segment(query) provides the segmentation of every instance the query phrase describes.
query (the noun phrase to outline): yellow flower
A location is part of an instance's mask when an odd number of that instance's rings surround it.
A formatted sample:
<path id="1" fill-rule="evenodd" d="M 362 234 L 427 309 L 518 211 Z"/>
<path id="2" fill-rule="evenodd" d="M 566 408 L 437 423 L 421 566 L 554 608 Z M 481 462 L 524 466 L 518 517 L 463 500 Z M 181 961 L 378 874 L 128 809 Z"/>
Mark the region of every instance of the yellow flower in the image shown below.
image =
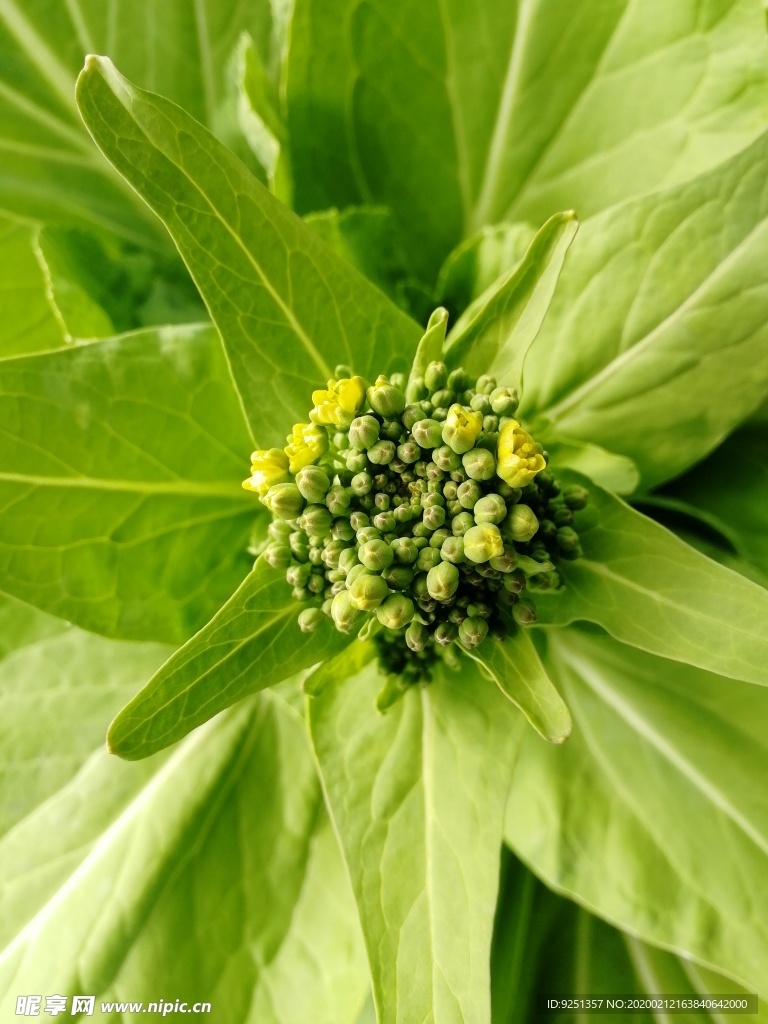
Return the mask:
<path id="1" fill-rule="evenodd" d="M 298 423 L 293 426 L 292 433 L 287 438 L 288 444 L 284 450 L 285 455 L 288 459 L 290 472 L 294 475 L 301 469 L 316 462 L 327 451 L 328 441 L 327 436 L 322 427 L 315 424 Z"/>
<path id="2" fill-rule="evenodd" d="M 464 407 L 458 404 L 454 404 L 449 408 L 442 432 L 442 440 L 457 454 L 463 454 L 472 449 L 476 440 L 481 432 L 483 417 L 481 413 Z"/>
<path id="3" fill-rule="evenodd" d="M 348 379 L 344 378 L 337 381 L 332 379 L 328 381 L 328 389 L 314 391 L 312 395 L 314 406 L 309 415 L 314 423 L 336 426 L 348 426 L 359 410 L 363 407 L 366 391 L 363 379 L 356 376 Z"/>
<path id="4" fill-rule="evenodd" d="M 288 481 L 289 459 L 283 450 L 276 448 L 267 450 L 260 450 L 252 453 L 251 477 L 243 482 L 243 488 L 256 492 L 261 498 L 272 485 Z"/>
<path id="5" fill-rule="evenodd" d="M 507 484 L 513 487 L 522 488 L 531 482 L 536 474 L 546 467 L 542 446 L 535 442 L 529 433 L 523 429 L 516 420 L 510 419 L 502 428 L 499 437 L 497 455 L 497 473 Z"/>

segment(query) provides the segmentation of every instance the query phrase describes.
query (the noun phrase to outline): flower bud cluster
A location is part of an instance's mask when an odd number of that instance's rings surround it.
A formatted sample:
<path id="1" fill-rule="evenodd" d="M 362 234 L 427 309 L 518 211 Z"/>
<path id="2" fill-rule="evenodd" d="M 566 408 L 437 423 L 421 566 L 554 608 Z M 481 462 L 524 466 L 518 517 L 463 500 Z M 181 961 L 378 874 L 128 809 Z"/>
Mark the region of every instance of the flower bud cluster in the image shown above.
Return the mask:
<path id="1" fill-rule="evenodd" d="M 429 666 L 455 643 L 470 650 L 491 633 L 500 636 L 511 621 L 527 626 L 537 619 L 530 593 L 561 586 L 556 563 L 581 554 L 572 514 L 586 504 L 587 492 L 575 486 L 561 490 L 548 468 L 546 454 L 514 417 L 518 395 L 486 374 L 474 381 L 460 368 L 450 373 L 442 362 L 431 362 L 423 377 L 406 383 L 402 375 L 379 376 L 372 386 L 340 367 L 326 390 L 314 392 L 309 424 L 295 424 L 284 448 L 253 453 L 252 475 L 243 485 L 257 492 L 273 516 L 262 558 L 283 571 L 296 599 L 307 604 L 298 619 L 303 631 L 313 632 L 328 615 L 340 631 L 374 638 L 384 667 L 409 682 L 429 675 Z"/>

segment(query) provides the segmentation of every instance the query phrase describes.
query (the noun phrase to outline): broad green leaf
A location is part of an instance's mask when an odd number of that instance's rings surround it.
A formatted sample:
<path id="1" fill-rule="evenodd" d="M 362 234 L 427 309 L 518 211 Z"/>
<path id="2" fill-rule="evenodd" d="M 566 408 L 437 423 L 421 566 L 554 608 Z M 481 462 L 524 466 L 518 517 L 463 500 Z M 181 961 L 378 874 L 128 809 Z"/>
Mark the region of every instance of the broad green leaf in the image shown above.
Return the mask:
<path id="1" fill-rule="evenodd" d="M 49 229 L 44 229 L 38 232 L 35 246 L 41 271 L 45 274 L 50 303 L 60 323 L 66 341 L 107 337 L 115 333 L 120 328 L 113 323 L 105 309 L 96 300 L 90 292 L 101 290 L 104 261 L 100 257 L 98 245 L 85 236 L 81 245 L 82 253 L 68 243 L 69 239 L 64 233 Z"/>
<path id="2" fill-rule="evenodd" d="M 59 348 L 65 344 L 65 335 L 60 321 L 50 303 L 47 291 L 47 282 L 36 258 L 34 229 L 8 218 L 0 217 L 0 264 L 3 268 L 3 280 L 0 289 L 0 358 Z"/>
<path id="3" fill-rule="evenodd" d="M 273 191 L 280 191 L 280 197 L 284 199 L 283 189 L 290 193 L 290 182 L 275 182 L 278 168 L 285 168 L 285 161 L 280 161 L 285 140 L 285 127 L 279 111 L 279 98 L 275 84 L 270 78 L 262 56 L 249 34 L 244 33 L 239 40 L 234 59 L 235 86 L 237 91 L 237 121 L 245 140 L 263 169 L 266 180 Z"/>
<path id="4" fill-rule="evenodd" d="M 581 620 L 597 623 L 618 640 L 644 650 L 736 679 L 768 686 L 768 590 L 699 553 L 669 531 L 584 478 L 574 477 L 590 489 L 589 506 L 576 515 L 576 523 L 585 556 L 571 562 L 561 562 L 558 567 L 565 584 L 559 591 L 536 594 L 539 623 L 561 625 Z"/>
<path id="5" fill-rule="evenodd" d="M 286 90 L 296 205 L 302 211 L 374 202 L 391 206 L 413 261 L 426 279 L 431 281 L 449 250 L 483 225 L 506 220 L 543 221 L 559 209 L 574 207 L 583 218 L 625 199 L 697 175 L 744 148 L 764 129 L 768 107 L 768 53 L 761 10 L 750 0 L 715 0 L 704 7 L 696 0 L 618 0 L 564 5 L 561 0 L 482 0 L 470 6 L 457 0 L 392 0 L 361 5 L 353 0 L 305 0 L 297 3 L 292 26 Z"/>
<path id="6" fill-rule="evenodd" d="M 506 386 L 521 387 L 526 356 L 540 329 L 554 292 L 566 255 L 579 225 L 571 211 L 553 216 L 537 233 L 520 263 L 479 297 L 463 314 L 450 333 L 445 356 L 452 365 L 462 365 L 477 376 L 486 372 L 494 374 Z"/>
<path id="7" fill-rule="evenodd" d="M 768 575 L 768 428 L 755 424 L 735 433 L 708 459 L 666 488 L 664 495 L 682 500 L 699 514 L 703 514 L 733 545 L 738 554 L 762 572 Z M 722 485 L 718 482 L 722 471 Z"/>
<path id="8" fill-rule="evenodd" d="M 527 223 L 502 223 L 489 226 L 485 226 L 469 238 L 460 243 L 447 258 L 441 267 L 435 290 L 440 302 L 446 305 L 458 315 L 502 277 L 507 275 L 523 258 L 536 233 L 535 228 Z"/>
<path id="9" fill-rule="evenodd" d="M 0 361 L 0 589 L 92 631 L 119 638 L 183 642 L 222 604 L 248 571 L 248 535 L 259 514 L 258 505 L 241 487 L 251 445 L 217 338 L 209 326 L 144 331 L 59 351 Z"/>
<path id="10" fill-rule="evenodd" d="M 460 676 L 439 670 L 432 685 L 411 688 L 386 715 L 375 712 L 374 701 L 383 681 L 373 663 L 361 668 L 358 644 L 336 660 L 337 678 L 309 703 L 310 728 L 330 811 L 339 835 L 355 893 L 368 952 L 379 1024 L 407 1021 L 432 1021 L 436 1024 L 490 1024 L 489 959 L 492 927 L 498 882 L 501 821 L 515 747 L 516 715 L 493 685 L 467 663 Z"/>
<path id="11" fill-rule="evenodd" d="M 203 629 L 177 651 L 141 691 L 123 709 L 109 728 L 108 741 L 110 751 L 130 760 L 142 759 L 178 741 L 193 729 L 247 695 L 270 686 L 331 656 L 348 644 L 350 639 L 336 630 L 329 618 L 314 633 L 304 634 L 296 621 L 303 605 L 294 599 L 283 572 L 272 569 L 261 559 L 234 594 Z"/>
<path id="12" fill-rule="evenodd" d="M 571 720 L 568 709 L 546 671 L 528 633 L 520 627 L 509 633 L 502 641 L 490 637 L 478 648 L 469 652 L 469 656 L 486 670 L 503 694 L 520 709 L 538 734 L 550 742 L 563 743 L 571 732 Z"/>
<path id="13" fill-rule="evenodd" d="M 640 482 L 640 474 L 634 462 L 627 457 L 606 450 L 593 443 L 557 441 L 547 446 L 553 464 L 559 470 L 567 468 L 586 476 L 596 484 L 614 493 L 623 495 L 632 493 L 637 490 Z"/>
<path id="14" fill-rule="evenodd" d="M 106 640 L 83 631 L 5 595 L 0 595 L 0 702 L 4 710 L 0 723 L 0 837 L 65 784 L 77 773 L 103 739 L 107 723 L 127 698 L 161 665 L 173 650 L 160 644 L 140 644 Z"/>
<path id="15" fill-rule="evenodd" d="M 253 0 L 245 5 L 237 0 L 166 0 L 161 5 L 151 0 L 79 0 L 58 4 L 4 0 L 0 5 L 0 96 L 4 114 L 0 137 L 0 208 L 47 222 L 103 229 L 144 246 L 170 251 L 162 228 L 124 182 L 94 148 L 80 122 L 74 99 L 74 84 L 87 52 L 109 52 L 137 81 L 182 105 L 229 142 L 240 138 L 227 89 L 226 72 L 229 58 L 242 31 L 249 31 L 264 59 L 268 60 L 273 22 L 269 0 Z"/>
<path id="16" fill-rule="evenodd" d="M 764 994 L 768 972 L 768 940 L 761 924 L 768 910 L 768 892 L 763 882 L 768 866 L 768 802 L 755 780 L 763 775 L 768 754 L 768 694 L 763 688 L 729 680 L 627 648 L 606 637 L 572 630 L 550 633 L 548 666 L 562 689 L 574 719 L 573 735 L 564 748 L 553 748 L 524 735 L 507 806 L 506 839 L 522 859 L 550 885 L 645 940 L 694 958 Z"/>
<path id="17" fill-rule="evenodd" d="M 368 992 L 363 950 L 349 884 L 325 813 L 302 721 L 275 699 L 263 695 L 200 731 L 168 758 L 130 766 L 98 753 L 62 791 L 27 817 L 1 843 L 0 1005 L 4 1016 L 13 1015 L 18 992 L 90 993 L 105 1001 L 206 1000 L 221 1024 L 292 1024 L 306 1013 L 323 1024 L 355 1024 Z M 70 706 L 68 720 L 76 723 L 76 706 Z M 97 1010 L 96 1020 L 116 1019 Z M 141 1019 L 128 1011 L 118 1019 Z"/>
<path id="18" fill-rule="evenodd" d="M 90 57 L 78 81 L 77 95 L 81 114 L 99 146 L 166 224 L 219 327 L 252 430 L 263 445 L 282 440 L 294 421 L 306 421 L 311 391 L 332 376 L 335 365 L 343 361 L 368 378 L 395 368 L 406 369 L 419 335 L 418 327 L 357 272 L 329 250 L 316 233 L 271 195 L 226 148 L 185 112 L 163 98 L 139 90 L 122 77 L 107 58 Z"/>
<path id="19" fill-rule="evenodd" d="M 585 223 L 565 269 L 550 312 L 528 359 L 523 413 L 537 412 L 549 422 L 552 437 L 594 443 L 635 460 L 647 488 L 681 473 L 716 446 L 761 403 L 768 386 L 768 194 L 763 186 L 768 166 L 768 134 L 743 153 L 713 171 L 686 184 L 624 204 Z"/>

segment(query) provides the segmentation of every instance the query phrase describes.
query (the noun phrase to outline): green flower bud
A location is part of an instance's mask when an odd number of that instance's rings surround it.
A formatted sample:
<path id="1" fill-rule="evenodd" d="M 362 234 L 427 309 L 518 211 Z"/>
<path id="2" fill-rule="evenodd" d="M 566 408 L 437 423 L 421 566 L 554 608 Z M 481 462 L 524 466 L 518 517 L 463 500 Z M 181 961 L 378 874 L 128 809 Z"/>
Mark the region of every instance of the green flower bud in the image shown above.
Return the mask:
<path id="1" fill-rule="evenodd" d="M 383 570 L 381 577 L 391 589 L 400 591 L 408 588 L 413 580 L 414 576 L 413 570 L 407 565 L 396 565 L 394 564 Z"/>
<path id="2" fill-rule="evenodd" d="M 412 428 L 412 433 L 414 440 L 420 448 L 429 450 L 435 448 L 441 444 L 442 436 L 442 428 L 440 423 L 432 418 L 419 420 Z"/>
<path id="3" fill-rule="evenodd" d="M 359 511 L 354 511 L 350 517 L 350 524 L 354 530 L 358 530 L 370 526 L 370 521 L 369 517 L 366 513 Z"/>
<path id="4" fill-rule="evenodd" d="M 338 540 L 332 540 L 323 548 L 323 560 L 325 564 L 332 568 L 337 568 L 341 554 L 346 548 L 346 542 Z"/>
<path id="5" fill-rule="evenodd" d="M 464 552 L 467 559 L 476 563 L 482 563 L 503 554 L 504 548 L 502 537 L 497 526 L 489 523 L 474 526 L 467 530 L 464 536 Z"/>
<path id="6" fill-rule="evenodd" d="M 355 538 L 356 532 L 347 518 L 338 518 L 334 520 L 331 530 L 331 536 L 335 539 L 349 542 Z"/>
<path id="7" fill-rule="evenodd" d="M 504 481 L 500 481 L 495 485 L 496 491 L 510 505 L 518 502 L 522 495 L 522 489 L 512 487 Z"/>
<path id="8" fill-rule="evenodd" d="M 354 474 L 364 471 L 368 464 L 367 455 L 362 451 L 356 448 L 350 448 L 346 456 L 346 463 L 348 471 Z"/>
<path id="9" fill-rule="evenodd" d="M 447 418 L 448 414 L 448 408 L 441 406 L 435 406 L 432 413 L 432 418 L 440 423 L 444 423 Z"/>
<path id="10" fill-rule="evenodd" d="M 339 485 L 335 485 L 331 487 L 326 496 L 326 504 L 331 513 L 335 516 L 343 514 L 349 506 L 351 499 L 351 494 L 347 489 Z"/>
<path id="11" fill-rule="evenodd" d="M 309 544 L 307 536 L 303 531 L 295 531 L 290 535 L 289 542 L 293 556 L 297 561 L 302 562 L 307 561 L 309 553 Z"/>
<path id="12" fill-rule="evenodd" d="M 442 545 L 447 538 L 451 536 L 450 530 L 445 527 L 441 527 L 434 531 L 429 539 L 429 546 L 434 548 L 441 549 Z"/>
<path id="13" fill-rule="evenodd" d="M 537 621 L 537 615 L 535 607 L 531 601 L 526 599 L 519 599 L 512 607 L 512 614 L 514 619 L 519 625 L 524 626 L 531 625 Z"/>
<path id="14" fill-rule="evenodd" d="M 454 536 L 463 537 L 469 529 L 475 525 L 472 514 L 468 511 L 455 515 L 451 522 L 451 528 Z"/>
<path id="15" fill-rule="evenodd" d="M 528 579 L 528 588 L 534 591 L 544 592 L 558 589 L 561 584 L 560 576 L 556 570 L 552 570 L 546 572 L 535 574 Z"/>
<path id="16" fill-rule="evenodd" d="M 310 503 L 314 504 L 324 502 L 326 494 L 330 486 L 330 481 L 327 474 L 321 467 L 314 465 L 308 465 L 299 470 L 295 478 L 295 482 L 302 496 Z"/>
<path id="17" fill-rule="evenodd" d="M 419 460 L 421 456 L 421 450 L 418 444 L 412 441 L 408 441 L 398 446 L 397 451 L 398 458 L 407 464 L 412 464 Z"/>
<path id="18" fill-rule="evenodd" d="M 562 493 L 563 500 L 568 508 L 574 510 L 580 510 L 586 507 L 589 495 L 586 489 L 577 485 L 572 485 L 565 488 Z"/>
<path id="19" fill-rule="evenodd" d="M 482 414 L 466 409 L 459 404 L 453 404 L 449 410 L 442 431 L 442 440 L 455 452 L 460 455 L 472 449 L 482 427 Z"/>
<path id="20" fill-rule="evenodd" d="M 451 622 L 447 622 L 443 621 L 438 625 L 433 634 L 434 640 L 441 646 L 445 647 L 452 643 L 458 636 L 458 630 L 455 624 Z"/>
<path id="21" fill-rule="evenodd" d="M 381 576 L 368 574 L 359 574 L 347 589 L 353 604 L 359 609 L 365 611 L 373 611 L 389 595 L 389 588 Z"/>
<path id="22" fill-rule="evenodd" d="M 448 473 L 458 470 L 461 466 L 461 458 L 451 448 L 446 445 L 442 445 L 432 451 L 432 459 L 436 466 L 441 470 Z"/>
<path id="23" fill-rule="evenodd" d="M 504 589 L 511 594 L 519 594 L 525 589 L 526 583 L 526 578 L 524 573 L 518 569 L 503 577 L 502 582 Z"/>
<path id="24" fill-rule="evenodd" d="M 282 570 L 286 569 L 290 566 L 292 558 L 292 553 L 289 545 L 273 542 L 267 546 L 262 554 L 263 558 L 272 568 Z"/>
<path id="25" fill-rule="evenodd" d="M 330 512 L 325 505 L 313 504 L 306 507 L 299 520 L 299 525 L 308 535 L 323 536 L 327 535 L 331 529 L 332 517 Z"/>
<path id="26" fill-rule="evenodd" d="M 411 599 L 402 594 L 398 593 L 390 596 L 377 607 L 376 614 L 379 622 L 387 628 L 394 630 L 400 629 L 412 621 L 415 609 Z"/>
<path id="27" fill-rule="evenodd" d="M 286 580 L 288 584 L 294 587 L 304 587 L 309 579 L 311 572 L 312 566 L 308 563 L 297 565 L 291 565 L 286 572 Z"/>
<path id="28" fill-rule="evenodd" d="M 344 549 L 340 554 L 338 562 L 338 569 L 346 575 L 352 570 L 355 565 L 360 565 L 355 548 L 350 547 Z"/>
<path id="29" fill-rule="evenodd" d="M 482 642 L 488 632 L 488 625 L 487 620 L 481 617 L 471 616 L 464 619 L 460 625 L 458 631 L 459 639 L 464 647 L 468 649 L 472 649 Z"/>
<path id="30" fill-rule="evenodd" d="M 464 508 L 469 510 L 473 509 L 475 505 L 482 495 L 482 491 L 478 483 L 473 480 L 466 480 L 458 486 L 457 493 L 457 497 L 460 503 Z"/>
<path id="31" fill-rule="evenodd" d="M 496 387 L 496 381 L 494 377 L 488 374 L 483 374 L 477 379 L 476 386 L 476 391 L 479 393 L 483 393 L 489 395 Z"/>
<path id="32" fill-rule="evenodd" d="M 464 552 L 464 541 L 463 537 L 458 537 L 450 536 L 443 543 L 440 550 L 441 558 L 446 561 L 456 564 L 462 563 L 465 559 Z"/>
<path id="33" fill-rule="evenodd" d="M 291 524 L 283 520 L 274 520 L 268 525 L 267 532 L 270 539 L 279 543 L 284 543 L 288 541 L 293 531 Z"/>
<path id="34" fill-rule="evenodd" d="M 438 505 L 431 505 L 425 509 L 423 517 L 424 524 L 431 530 L 435 530 L 441 527 L 445 521 L 446 517 L 445 509 Z"/>
<path id="35" fill-rule="evenodd" d="M 392 541 L 391 546 L 396 561 L 402 564 L 410 564 L 416 561 L 418 554 L 418 549 L 412 538 L 406 537 L 400 537 Z"/>
<path id="36" fill-rule="evenodd" d="M 357 531 L 356 536 L 357 541 L 360 546 L 372 540 L 381 540 L 381 533 L 376 527 L 372 526 L 364 527 Z"/>
<path id="37" fill-rule="evenodd" d="M 326 617 L 319 608 L 306 608 L 299 613 L 298 620 L 298 624 L 302 632 L 307 633 L 311 633 L 318 629 Z"/>
<path id="38" fill-rule="evenodd" d="M 445 408 L 447 413 L 448 408 L 455 400 L 455 396 L 453 392 L 446 388 L 444 388 L 437 391 L 433 394 L 431 399 L 436 410 L 439 408 Z"/>
<path id="39" fill-rule="evenodd" d="M 387 440 L 378 440 L 368 451 L 368 459 L 373 463 L 377 465 L 387 465 L 394 459 L 396 450 L 394 442 Z"/>
<path id="40" fill-rule="evenodd" d="M 448 377 L 448 373 L 445 363 L 438 361 L 432 361 L 427 367 L 424 377 L 425 384 L 430 391 L 435 391 L 445 387 Z"/>
<path id="41" fill-rule="evenodd" d="M 416 568 L 422 572 L 426 572 L 439 564 L 441 560 L 439 550 L 426 546 L 420 550 L 416 562 Z"/>
<path id="42" fill-rule="evenodd" d="M 561 551 L 566 552 L 575 551 L 579 549 L 579 537 L 575 530 L 569 526 L 565 526 L 557 530 L 556 540 L 557 544 Z"/>
<path id="43" fill-rule="evenodd" d="M 394 532 L 396 525 L 396 521 L 393 513 L 388 511 L 378 513 L 374 518 L 373 523 L 375 527 L 383 533 L 390 533 Z"/>
<path id="44" fill-rule="evenodd" d="M 392 385 L 386 376 L 380 375 L 373 386 L 367 388 L 367 395 L 369 403 L 374 411 L 383 417 L 390 418 L 401 415 L 405 407 L 405 396 L 402 390 Z"/>
<path id="45" fill-rule="evenodd" d="M 422 623 L 415 620 L 408 626 L 405 634 L 405 638 L 407 645 L 412 651 L 417 652 L 423 651 L 429 641 L 429 632 Z"/>
<path id="46" fill-rule="evenodd" d="M 492 493 L 484 496 L 476 502 L 473 512 L 476 523 L 487 523 L 500 524 L 505 518 L 507 514 L 507 507 L 502 497 L 496 493 Z"/>
<path id="47" fill-rule="evenodd" d="M 429 570 L 427 578 L 427 587 L 430 595 L 434 600 L 445 601 L 449 600 L 457 590 L 459 582 L 459 571 L 455 565 L 447 561 L 441 561 L 436 566 Z"/>
<path id="48" fill-rule="evenodd" d="M 447 386 L 457 393 L 462 392 L 471 387 L 472 381 L 471 377 L 466 372 L 463 368 L 457 368 L 448 375 L 447 382 Z"/>
<path id="49" fill-rule="evenodd" d="M 355 495 L 360 496 L 369 493 L 373 486 L 373 477 L 367 472 L 360 472 L 353 477 L 350 483 L 350 488 Z"/>
<path id="50" fill-rule="evenodd" d="M 314 595 L 318 595 L 322 593 L 325 588 L 326 582 L 325 577 L 318 573 L 313 573 L 309 578 L 307 582 L 307 589 Z"/>
<path id="51" fill-rule="evenodd" d="M 292 483 L 281 483 L 271 486 L 262 500 L 274 516 L 286 520 L 295 520 L 300 516 L 307 503 L 296 485 Z"/>
<path id="52" fill-rule="evenodd" d="M 489 395 L 491 410 L 498 416 L 513 416 L 517 409 L 519 402 L 516 391 L 513 389 L 502 387 L 497 387 Z"/>
<path id="53" fill-rule="evenodd" d="M 380 571 L 392 564 L 394 558 L 394 554 L 389 544 L 382 540 L 370 540 L 363 544 L 358 552 L 358 556 L 362 564 L 372 571 Z"/>
<path id="54" fill-rule="evenodd" d="M 492 557 L 489 561 L 490 568 L 502 573 L 511 573 L 516 567 L 517 563 L 515 549 L 510 545 L 505 545 L 502 555 Z"/>
<path id="55" fill-rule="evenodd" d="M 401 417 L 401 421 L 407 430 L 411 430 L 415 423 L 427 417 L 419 404 L 413 403 L 406 406 Z"/>
<path id="56" fill-rule="evenodd" d="M 361 575 L 368 573 L 369 571 L 364 565 L 358 562 L 347 571 L 346 582 L 347 588 L 349 588 L 356 579 Z"/>
<path id="57" fill-rule="evenodd" d="M 404 440 L 404 436 L 405 432 L 403 428 L 401 420 L 399 419 L 388 419 L 383 422 L 380 434 L 381 438 L 395 442 L 397 444 Z"/>
<path id="58" fill-rule="evenodd" d="M 502 526 L 502 531 L 505 537 L 514 542 L 523 543 L 530 541 L 536 533 L 539 527 L 538 519 L 533 511 L 528 505 L 520 504 L 511 506 Z"/>
<path id="59" fill-rule="evenodd" d="M 350 425 L 348 435 L 350 445 L 355 448 L 363 450 L 367 450 L 378 441 L 380 433 L 380 425 L 378 420 L 374 416 L 368 415 L 355 418 Z"/>
<path id="60" fill-rule="evenodd" d="M 351 633 L 361 618 L 361 613 L 359 609 L 355 607 L 347 590 L 342 590 L 334 596 L 331 606 L 331 616 L 337 628 L 342 632 L 347 633 Z"/>
<path id="61" fill-rule="evenodd" d="M 474 448 L 462 456 L 462 463 L 467 476 L 474 480 L 485 481 L 490 480 L 496 473 L 496 460 L 493 453 L 483 448 Z"/>

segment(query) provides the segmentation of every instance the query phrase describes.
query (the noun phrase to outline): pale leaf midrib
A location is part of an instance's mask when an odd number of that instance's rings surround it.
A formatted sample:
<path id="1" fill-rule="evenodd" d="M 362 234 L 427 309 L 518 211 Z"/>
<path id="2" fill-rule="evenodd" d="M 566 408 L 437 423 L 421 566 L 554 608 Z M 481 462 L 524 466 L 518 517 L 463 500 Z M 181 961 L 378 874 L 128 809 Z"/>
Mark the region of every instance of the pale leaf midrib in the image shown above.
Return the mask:
<path id="1" fill-rule="evenodd" d="M 254 506 L 254 512 L 258 511 L 252 496 L 236 483 L 181 480 L 151 481 L 141 480 L 128 480 L 116 478 L 96 478 L 83 476 L 71 477 L 59 477 L 0 471 L 0 483 L 13 483 L 33 487 L 70 488 L 90 490 L 153 495 L 183 495 L 193 497 L 222 497 L 251 502 Z"/>

